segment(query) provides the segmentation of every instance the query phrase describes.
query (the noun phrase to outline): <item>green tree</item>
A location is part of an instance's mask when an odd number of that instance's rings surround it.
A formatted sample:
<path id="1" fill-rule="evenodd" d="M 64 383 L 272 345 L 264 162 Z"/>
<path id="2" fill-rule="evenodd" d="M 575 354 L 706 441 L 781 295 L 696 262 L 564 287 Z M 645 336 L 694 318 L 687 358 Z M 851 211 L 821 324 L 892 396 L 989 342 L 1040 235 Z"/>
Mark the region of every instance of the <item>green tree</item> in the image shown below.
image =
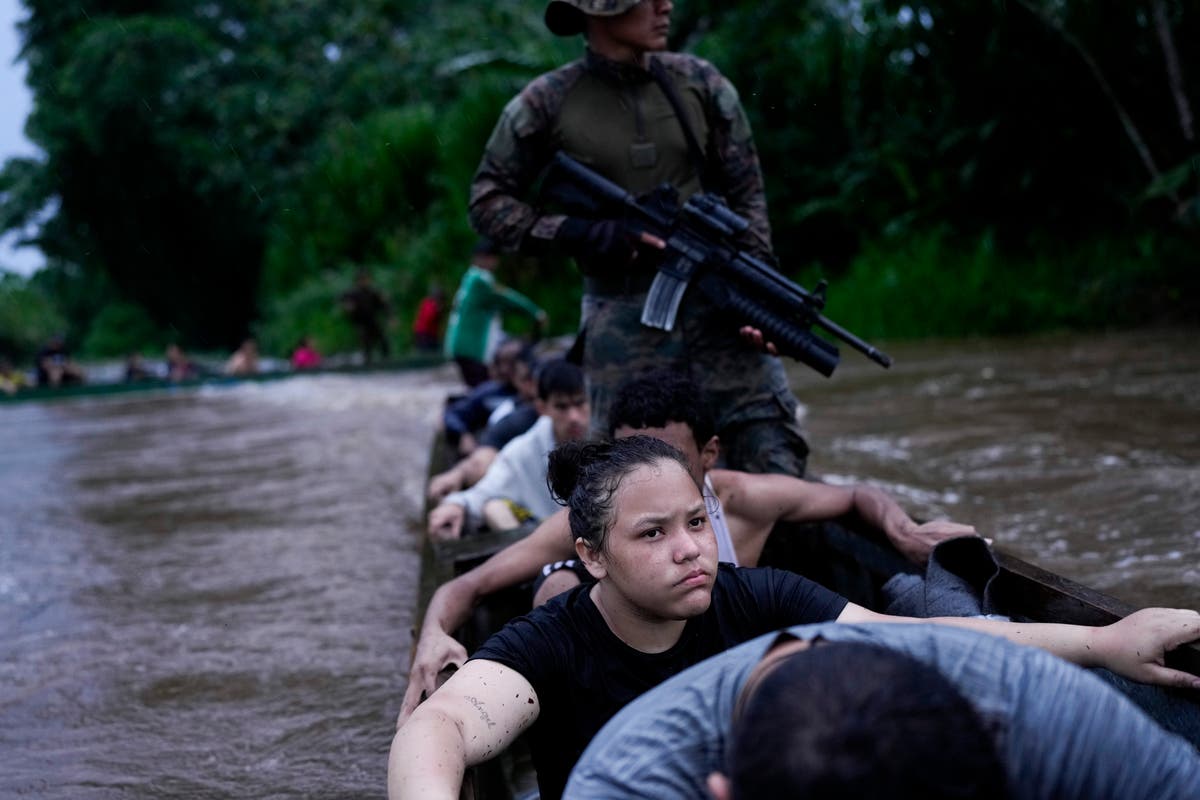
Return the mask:
<path id="1" fill-rule="evenodd" d="M 312 2 L 131 3 L 94 0 L 65 7 L 42 0 L 27 0 L 31 16 L 24 26 L 25 50 L 36 105 L 27 130 L 47 155 L 44 161 L 21 160 L 7 165 L 0 185 L 8 190 L 3 197 L 3 223 L 28 222 L 43 208 L 52 207 L 52 222 L 42 226 L 37 242 L 51 256 L 109 276 L 119 296 L 144 306 L 158 325 L 171 326 L 197 345 L 228 345 L 240 337 L 255 314 L 266 227 L 316 139 L 331 119 L 357 116 L 373 104 L 405 101 L 396 81 L 375 80 L 390 62 L 403 63 L 405 46 L 396 23 L 416 5 L 376 0 L 345 9 Z"/>
<path id="2" fill-rule="evenodd" d="M 16 363 L 31 358 L 39 346 L 52 335 L 63 331 L 65 322 L 63 315 L 52 298 L 37 286 L 13 273 L 0 272 L 0 356 L 10 358 Z"/>
<path id="3" fill-rule="evenodd" d="M 473 241 L 464 210 L 470 176 L 502 104 L 534 75 L 579 55 L 579 41 L 551 37 L 542 26 L 543 0 L 471 1 L 362 0 L 349 6 L 304 0 L 214 0 L 209 2 L 89 0 L 68 4 L 22 0 L 30 15 L 21 28 L 35 106 L 27 131 L 45 157 L 10 160 L 0 172 L 0 231 L 31 230 L 52 266 L 42 281 L 80 343 L 96 319 L 120 319 L 132 304 L 144 310 L 151 326 L 197 347 L 231 347 L 251 326 L 287 347 L 297 328 L 292 314 L 339 342 L 335 294 L 356 267 L 368 267 L 404 315 L 433 280 L 453 288 Z M 1058 320 L 1084 324 L 1075 297 L 1096 297 L 1092 321 L 1114 318 L 1101 299 L 1131 295 L 1143 281 L 1178 310 L 1188 308 L 1190 255 L 1200 223 L 1200 155 L 1194 122 L 1200 66 L 1200 12 L 1184 0 L 927 0 L 679 1 L 673 43 L 712 59 L 738 86 L 755 128 L 767 180 L 777 252 L 789 270 L 806 266 L 865 288 L 914 257 L 952 276 L 956 264 L 988 279 L 961 284 L 1019 297 L 1028 278 L 1057 263 Z M 573 324 L 580 279 L 565 263 L 510 261 L 508 280 L 527 289 L 565 329 Z M 1007 313 L 968 316 L 1000 326 L 1025 326 L 1031 315 Z M 919 296 L 924 287 L 903 279 L 896 290 Z M 1162 260 L 1137 266 L 1140 252 Z"/>

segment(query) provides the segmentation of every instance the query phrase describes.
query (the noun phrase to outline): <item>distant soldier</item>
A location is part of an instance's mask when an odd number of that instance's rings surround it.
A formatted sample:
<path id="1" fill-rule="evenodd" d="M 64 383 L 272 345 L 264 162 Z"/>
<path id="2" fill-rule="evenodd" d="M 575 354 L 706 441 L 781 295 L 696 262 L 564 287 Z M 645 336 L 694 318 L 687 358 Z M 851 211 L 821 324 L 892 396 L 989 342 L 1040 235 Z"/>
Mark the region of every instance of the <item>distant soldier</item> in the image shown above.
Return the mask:
<path id="1" fill-rule="evenodd" d="M 619 219 L 593 219 L 547 212 L 530 204 L 526 194 L 557 151 L 563 151 L 636 195 L 670 182 L 682 200 L 702 189 L 724 195 L 732 210 L 751 222 L 740 246 L 758 257 L 771 260 L 770 233 L 763 182 L 750 128 L 734 87 L 709 63 L 691 55 L 665 52 L 672 2 L 662 0 L 550 0 L 545 13 L 546 26 L 557 35 L 585 34 L 585 57 L 536 79 L 506 106 L 492 134 L 471 187 L 470 212 L 475 229 L 507 249 L 574 255 L 584 277 L 583 365 L 588 378 L 594 431 L 602 430 L 613 392 L 626 375 L 664 365 L 689 374 L 700 383 L 718 415 L 718 433 L 727 447 L 727 466 L 746 471 L 803 475 L 808 449 L 795 419 L 796 403 L 779 360 L 750 348 L 739 338 L 737 324 L 722 316 L 696 291 L 687 292 L 673 332 L 660 331 L 640 325 L 641 310 L 659 261 L 653 237 L 634 238 Z"/>
<path id="2" fill-rule="evenodd" d="M 383 320 L 389 309 L 389 305 L 381 293 L 373 286 L 370 274 L 365 270 L 359 270 L 356 276 L 355 287 L 341 295 L 341 305 L 348 319 L 358 330 L 364 362 L 370 363 L 373 352 L 377 350 L 384 359 L 390 355 L 390 348 L 383 326 Z"/>

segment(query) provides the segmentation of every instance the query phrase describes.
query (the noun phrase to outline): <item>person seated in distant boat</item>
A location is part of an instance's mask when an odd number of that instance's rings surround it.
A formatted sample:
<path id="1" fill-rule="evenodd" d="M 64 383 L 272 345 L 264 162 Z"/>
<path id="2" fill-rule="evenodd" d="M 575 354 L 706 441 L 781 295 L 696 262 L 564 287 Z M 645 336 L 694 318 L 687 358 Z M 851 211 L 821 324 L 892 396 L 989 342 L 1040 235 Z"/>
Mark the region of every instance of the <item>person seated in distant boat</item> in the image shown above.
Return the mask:
<path id="1" fill-rule="evenodd" d="M 38 387 L 55 387 L 85 383 L 85 375 L 81 367 L 73 360 L 62 335 L 56 333 L 35 355 L 35 368 Z"/>
<path id="2" fill-rule="evenodd" d="M 520 339 L 508 339 L 498 347 L 491 368 L 492 378 L 475 386 L 465 395 L 449 403 L 443 413 L 442 424 L 448 441 L 461 457 L 469 456 L 477 446 L 476 434 L 488 425 L 496 422 L 513 409 L 513 399 L 520 393 L 516 381 L 518 364 L 524 363 L 531 373 L 536 363 L 532 347 Z"/>
<path id="3" fill-rule="evenodd" d="M 311 336 L 306 335 L 301 338 L 292 352 L 290 358 L 291 367 L 297 371 L 318 368 L 321 364 L 322 359 Z"/>
<path id="4" fill-rule="evenodd" d="M 529 430 L 540 415 L 536 407 L 537 391 L 537 361 L 530 348 L 523 351 L 513 366 L 512 383 L 516 390 L 515 395 L 503 401 L 488 418 L 497 420 L 487 424 L 474 440 L 474 449 L 448 469 L 432 477 L 427 488 L 427 496 L 431 502 L 438 503 L 451 493 L 473 486 L 487 471 L 502 448 L 513 439 Z"/>
<path id="5" fill-rule="evenodd" d="M 167 379 L 173 382 L 177 382 L 196 379 L 202 376 L 204 371 L 198 364 L 188 357 L 179 345 L 171 342 L 166 349 L 166 357 Z"/>
<path id="6" fill-rule="evenodd" d="M 702 483 L 713 500 L 709 515 L 722 561 L 745 566 L 756 566 L 771 530 L 778 521 L 805 522 L 828 520 L 853 512 L 867 524 L 884 532 L 893 545 L 915 563 L 923 563 L 937 541 L 976 533 L 974 527 L 940 519 L 919 525 L 884 491 L 865 485 L 833 486 L 775 474 L 756 474 L 713 468 L 720 453 L 714 418 L 695 382 L 669 370 L 656 370 L 628 380 L 619 390 L 610 408 L 609 435 L 619 437 L 642 433 L 667 441 L 686 455 L 694 479 Z M 475 605 L 489 594 L 538 577 L 535 605 L 589 578 L 574 551 L 565 510 L 560 510 L 527 537 L 438 588 L 429 602 L 414 652 L 403 714 L 415 707 L 423 693 L 431 693 L 441 670 L 464 663 L 468 654 L 451 633 L 465 623 Z"/>
<path id="7" fill-rule="evenodd" d="M 394 737 L 389 757 L 389 798 L 458 797 L 465 767 L 490 759 L 527 731 L 542 800 L 560 797 L 570 771 L 593 736 L 623 706 L 661 682 L 708 657 L 781 627 L 825 621 L 910 623 L 923 621 L 874 613 L 802 577 L 786 571 L 719 564 L 706 499 L 683 454 L 658 438 L 638 435 L 606 442 L 568 442 L 549 455 L 548 480 L 556 496 L 567 502 L 575 552 L 595 581 L 560 595 L 505 626 L 406 719 Z M 1146 609 L 1106 627 L 1009 622 L 975 617 L 936 618 L 927 621 L 1001 636 L 1089 666 L 1103 666 L 1136 680 L 1200 688 L 1200 678 L 1161 666 L 1166 651 L 1200 636 L 1200 613 L 1172 609 Z"/>
<path id="8" fill-rule="evenodd" d="M 141 353 L 134 351 L 129 354 L 125 362 L 124 379 L 125 383 L 133 383 L 156 379 L 158 377 L 153 370 L 146 366 Z"/>
<path id="9" fill-rule="evenodd" d="M 1096 800 L 1186 800 L 1200 791 L 1200 755 L 1186 741 L 1165 731 L 1111 687 L 1085 671 L 1040 651 L 979 633 L 940 626 L 825 623 L 762 636 L 681 672 L 626 706 L 594 738 L 573 771 L 563 797 L 573 799 L 722 800 L 771 797 L 936 798 L 1042 800 L 1085 798 Z"/>
<path id="10" fill-rule="evenodd" d="M 9 395 L 13 395 L 25 387 L 27 382 L 24 374 L 15 368 L 9 359 L 5 358 L 0 358 L 0 392 Z"/>
<path id="11" fill-rule="evenodd" d="M 259 355 L 256 340 L 251 337 L 244 340 L 238 348 L 230 357 L 224 366 L 224 374 L 232 376 L 245 376 L 256 375 L 259 371 Z"/>
<path id="12" fill-rule="evenodd" d="M 513 529 L 528 519 L 543 520 L 559 510 L 546 484 L 547 455 L 556 445 L 583 438 L 587 432 L 589 410 L 584 388 L 584 376 L 579 367 L 560 358 L 543 364 L 537 374 L 537 408 L 541 415 L 531 428 L 505 445 L 482 478 L 471 488 L 450 494 L 429 513 L 428 532 L 432 539 L 455 539 L 461 537 L 465 523 L 477 524 L 481 521 L 491 530 Z"/>

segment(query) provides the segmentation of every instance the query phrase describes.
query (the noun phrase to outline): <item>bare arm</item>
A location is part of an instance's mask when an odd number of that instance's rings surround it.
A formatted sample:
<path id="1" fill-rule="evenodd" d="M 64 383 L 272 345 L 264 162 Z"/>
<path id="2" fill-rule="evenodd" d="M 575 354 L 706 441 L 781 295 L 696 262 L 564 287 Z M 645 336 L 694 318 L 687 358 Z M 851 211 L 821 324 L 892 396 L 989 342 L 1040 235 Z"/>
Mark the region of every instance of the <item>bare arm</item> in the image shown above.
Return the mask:
<path id="1" fill-rule="evenodd" d="M 388 800 L 440 798 L 456 800 L 459 796 L 465 768 L 489 759 L 503 750 L 538 717 L 540 707 L 536 693 L 526 679 L 513 669 L 489 660 L 477 660 L 467 664 L 448 681 L 441 691 L 414 713 L 394 735 L 388 761 Z"/>
<path id="2" fill-rule="evenodd" d="M 932 547 L 943 539 L 976 534 L 972 526 L 946 521 L 935 521 L 919 525 L 886 493 L 876 488 L 863 485 L 844 487 L 802 480 L 791 476 L 751 474 L 715 469 L 710 474 L 729 516 L 740 562 L 747 565 L 756 563 L 764 542 L 772 527 L 777 521 L 810 522 L 832 519 L 854 511 L 868 524 L 882 530 L 898 551 L 916 563 L 924 563 Z"/>
<path id="3" fill-rule="evenodd" d="M 469 521 L 476 525 L 482 520 L 485 505 L 491 498 L 508 496 L 511 488 L 516 482 L 514 475 L 519 471 L 519 467 L 503 449 L 498 454 L 480 480 L 472 487 L 449 494 L 430 512 L 427 524 L 428 535 L 434 540 L 459 539 L 462 534 L 463 526 Z"/>
<path id="4" fill-rule="evenodd" d="M 451 493 L 474 485 L 486 472 L 497 456 L 498 449 L 488 446 L 479 446 L 474 449 L 469 456 L 447 470 L 432 477 L 427 490 L 430 501 L 438 503 Z"/>
<path id="5" fill-rule="evenodd" d="M 935 545 L 944 539 L 977 535 L 974 526 L 943 520 L 935 520 L 921 524 L 916 523 L 895 501 L 891 496 L 876 487 L 857 485 L 850 489 L 853 495 L 853 508 L 863 520 L 884 532 L 888 539 L 897 550 L 912 562 L 923 565 Z"/>
<path id="6" fill-rule="evenodd" d="M 434 694 L 439 673 L 449 665 L 461 666 L 468 656 L 461 645 L 450 634 L 466 623 L 476 604 L 491 593 L 533 578 L 544 564 L 572 557 L 575 552 L 570 539 L 567 512 L 563 510 L 543 522 L 530 535 L 500 551 L 478 566 L 439 587 L 432 597 L 426 610 L 415 649 L 407 687 L 398 720 L 400 726 L 425 697 Z"/>
<path id="7" fill-rule="evenodd" d="M 1095 627 L 1049 623 L 1021 623 L 973 617 L 943 617 L 924 619 L 880 614 L 851 603 L 840 614 L 837 621 L 860 622 L 934 623 L 969 629 L 1005 638 L 1016 643 L 1041 648 L 1059 657 L 1085 667 L 1103 667 L 1133 680 L 1167 686 L 1200 689 L 1200 676 L 1164 667 L 1165 653 L 1183 644 L 1200 638 L 1200 614 L 1192 610 L 1156 608 L 1143 609 L 1107 626 Z"/>
<path id="8" fill-rule="evenodd" d="M 462 478 L 464 487 L 469 487 L 481 480 L 498 456 L 499 450 L 491 446 L 481 445 L 475 449 L 470 456 L 461 463 Z"/>

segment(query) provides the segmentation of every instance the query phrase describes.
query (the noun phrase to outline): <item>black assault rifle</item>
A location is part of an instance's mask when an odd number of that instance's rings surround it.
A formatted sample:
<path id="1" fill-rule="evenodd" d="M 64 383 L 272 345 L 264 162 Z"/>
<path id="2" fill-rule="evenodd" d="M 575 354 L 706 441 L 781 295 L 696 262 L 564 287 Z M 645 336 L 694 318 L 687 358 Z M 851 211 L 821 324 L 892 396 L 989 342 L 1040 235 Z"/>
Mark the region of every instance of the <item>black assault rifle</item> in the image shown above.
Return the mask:
<path id="1" fill-rule="evenodd" d="M 618 211 L 630 227 L 652 234 L 665 242 L 664 260 L 653 280 L 640 318 L 643 325 L 667 331 L 672 330 L 683 294 L 693 282 L 720 308 L 744 323 L 760 329 L 765 340 L 774 343 L 777 353 L 795 358 L 828 378 L 840 360 L 837 347 L 809 331 L 815 324 L 887 369 L 892 364 L 892 358 L 820 314 L 825 304 L 825 280 L 811 293 L 758 259 L 736 248 L 735 238 L 749 227 L 748 222 L 729 209 L 718 195 L 697 192 L 680 209 L 676 190 L 666 183 L 643 201 L 562 152 L 555 155 L 553 167 L 566 178 L 568 188 L 551 177 L 554 194 L 593 212 Z"/>

